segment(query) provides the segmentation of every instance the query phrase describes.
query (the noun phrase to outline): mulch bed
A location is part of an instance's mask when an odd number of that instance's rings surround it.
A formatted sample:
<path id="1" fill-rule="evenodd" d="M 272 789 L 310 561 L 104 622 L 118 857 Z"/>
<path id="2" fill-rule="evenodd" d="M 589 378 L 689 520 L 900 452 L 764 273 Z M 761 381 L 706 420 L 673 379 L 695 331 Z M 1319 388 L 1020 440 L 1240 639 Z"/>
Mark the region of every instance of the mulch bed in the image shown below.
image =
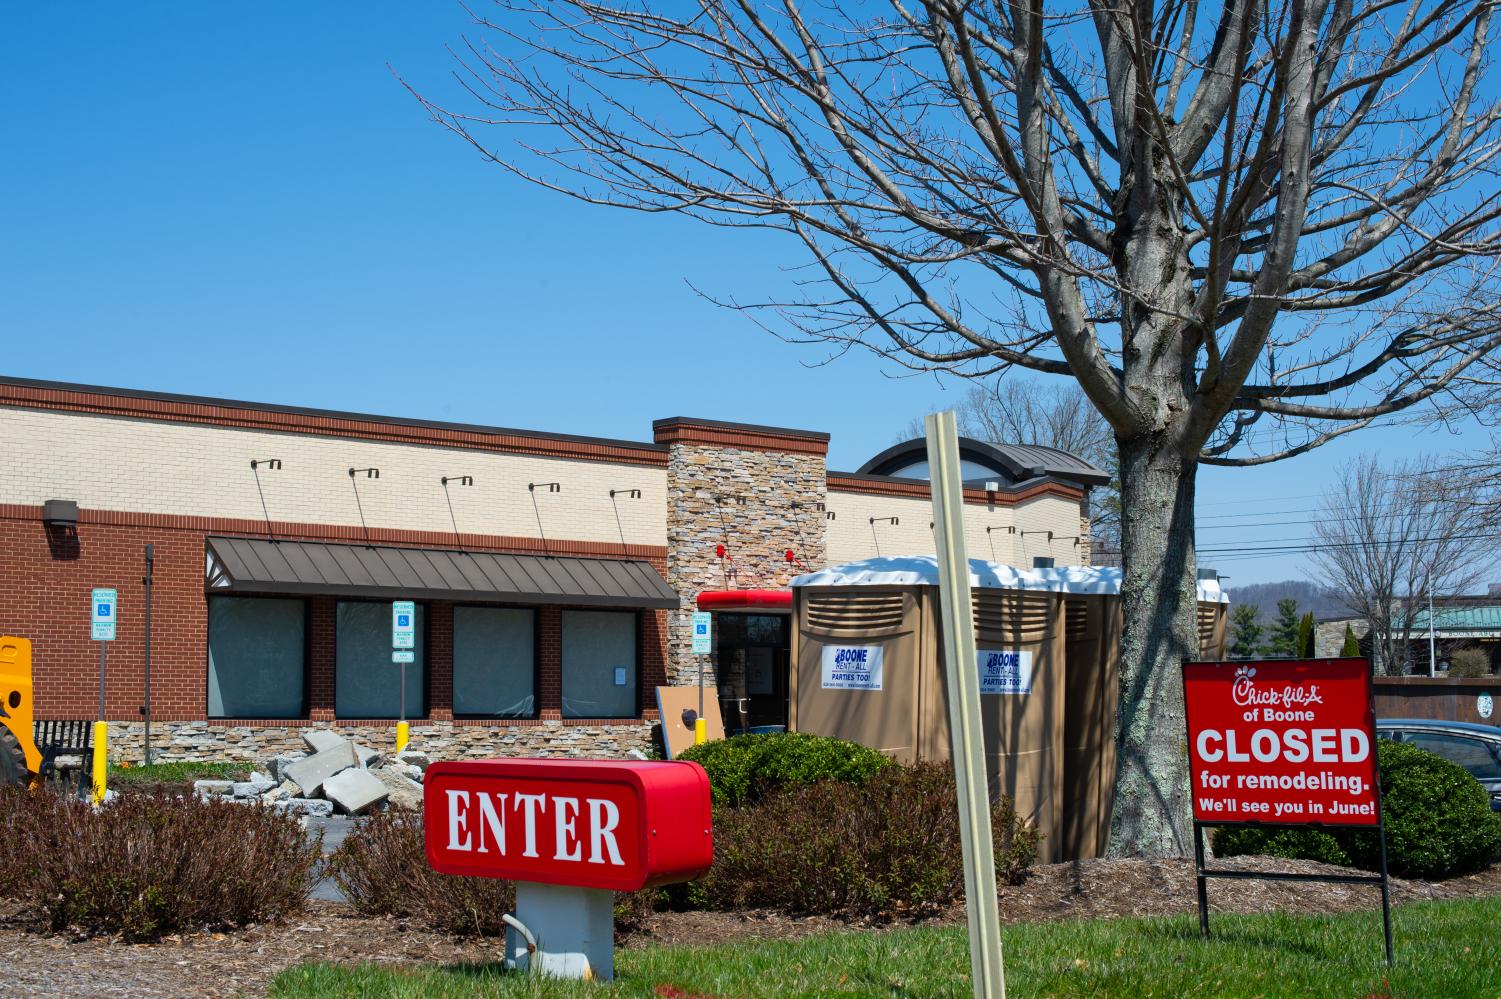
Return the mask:
<path id="1" fill-rule="evenodd" d="M 300 916 L 277 926 L 256 927 L 229 934 L 198 934 L 171 938 L 154 945 L 124 945 L 111 940 L 40 934 L 12 913 L 0 908 L 0 996 L 222 997 L 260 994 L 279 970 L 308 960 L 334 960 L 342 963 L 439 964 L 498 960 L 499 941 L 464 942 L 417 927 L 409 920 L 363 918 L 341 903 L 312 901 Z M 1022 885 L 1004 887 L 1000 900 L 1001 916 L 1007 922 L 1184 914 L 1195 911 L 1193 871 L 1190 861 L 1089 861 L 1036 867 Z M 849 924 L 821 917 L 799 919 L 766 912 L 740 913 L 659 913 L 622 944 L 627 947 L 661 944 L 712 944 L 759 938 L 787 939 L 847 928 Z M 1210 883 L 1211 907 L 1224 912 L 1330 912 L 1375 908 L 1380 902 L 1375 888 L 1337 884 L 1219 881 Z M 1501 896 L 1501 866 L 1443 883 L 1393 880 L 1393 901 L 1399 903 L 1430 899 Z M 1273 871 L 1326 872 L 1341 870 L 1309 862 L 1235 857 L 1234 867 Z M 929 922 L 954 922 L 964 918 L 961 906 Z"/>

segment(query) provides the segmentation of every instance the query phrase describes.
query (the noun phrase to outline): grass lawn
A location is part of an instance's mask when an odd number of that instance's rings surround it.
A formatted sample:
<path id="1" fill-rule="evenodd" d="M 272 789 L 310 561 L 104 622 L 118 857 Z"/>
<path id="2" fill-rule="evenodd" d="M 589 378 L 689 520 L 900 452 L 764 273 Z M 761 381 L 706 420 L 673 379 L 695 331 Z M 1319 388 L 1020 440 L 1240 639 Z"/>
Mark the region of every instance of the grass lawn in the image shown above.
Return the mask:
<path id="1" fill-rule="evenodd" d="M 1501 899 L 1414 903 L 1393 911 L 1398 963 L 1392 970 L 1384 965 L 1379 914 L 1213 916 L 1214 940 L 1201 942 L 1194 917 L 1017 925 L 1004 930 L 1008 993 L 1018 996 L 1161 997 L 1448 997 L 1501 997 Z M 270 986 L 272 997 L 400 997 L 621 996 L 678 999 L 801 996 L 961 997 L 970 995 L 966 930 L 962 927 L 919 927 L 886 932 L 845 932 L 792 941 L 753 942 L 705 948 L 655 947 L 617 951 L 617 979 L 611 986 L 544 982 L 505 972 L 494 966 L 463 966 L 402 971 L 372 966 L 303 965 L 281 973 Z"/>
<path id="2" fill-rule="evenodd" d="M 113 787 L 118 786 L 176 784 L 197 780 L 246 780 L 252 768 L 247 764 L 228 762 L 169 762 L 150 765 L 122 767 L 113 765 L 108 768 L 107 786 Z"/>

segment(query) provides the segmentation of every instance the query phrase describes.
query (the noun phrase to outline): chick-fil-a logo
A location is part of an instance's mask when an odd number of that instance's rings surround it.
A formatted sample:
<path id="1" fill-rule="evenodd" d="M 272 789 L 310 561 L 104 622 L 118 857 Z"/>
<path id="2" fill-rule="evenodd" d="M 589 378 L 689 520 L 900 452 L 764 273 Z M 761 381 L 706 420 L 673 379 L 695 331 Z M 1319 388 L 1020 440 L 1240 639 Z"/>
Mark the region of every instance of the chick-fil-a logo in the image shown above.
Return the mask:
<path id="1" fill-rule="evenodd" d="M 1259 706 L 1288 708 L 1324 704 L 1316 683 L 1307 686 L 1289 685 L 1279 689 L 1259 689 L 1252 684 L 1257 670 L 1249 665 L 1237 668 L 1231 692 L 1234 703 L 1240 707 Z"/>

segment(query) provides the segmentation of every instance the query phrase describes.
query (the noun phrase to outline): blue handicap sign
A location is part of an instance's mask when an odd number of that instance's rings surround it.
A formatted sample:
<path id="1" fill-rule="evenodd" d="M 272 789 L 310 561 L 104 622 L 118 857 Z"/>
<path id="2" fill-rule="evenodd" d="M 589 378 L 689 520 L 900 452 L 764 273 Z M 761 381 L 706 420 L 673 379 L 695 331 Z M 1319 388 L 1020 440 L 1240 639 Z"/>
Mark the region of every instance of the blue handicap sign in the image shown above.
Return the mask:
<path id="1" fill-rule="evenodd" d="M 403 614 L 398 616 L 398 627 L 409 627 L 411 623 L 411 619 L 410 615 Z"/>
<path id="2" fill-rule="evenodd" d="M 110 604 L 104 603 L 99 603 L 97 610 L 97 616 L 102 617 L 109 617 L 112 609 Z"/>

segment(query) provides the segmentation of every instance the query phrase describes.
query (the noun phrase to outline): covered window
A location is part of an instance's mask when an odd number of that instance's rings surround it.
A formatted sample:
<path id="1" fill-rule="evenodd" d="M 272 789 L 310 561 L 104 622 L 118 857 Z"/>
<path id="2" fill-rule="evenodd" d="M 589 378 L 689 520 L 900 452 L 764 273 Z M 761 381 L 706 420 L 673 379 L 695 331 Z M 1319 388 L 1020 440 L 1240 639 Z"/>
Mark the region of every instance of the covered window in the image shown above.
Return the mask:
<path id="1" fill-rule="evenodd" d="M 392 663 L 391 602 L 341 602 L 337 605 L 335 714 L 342 718 L 397 718 L 400 712 L 402 666 Z M 425 607 L 419 604 L 415 607 L 417 635 L 414 662 L 406 665 L 405 713 L 410 719 L 426 716 Z"/>
<path id="2" fill-rule="evenodd" d="M 208 716 L 215 718 L 301 718 L 307 716 L 306 647 L 306 611 L 304 601 L 296 599 L 213 597 L 208 600 Z"/>
<path id="3" fill-rule="evenodd" d="M 563 611 L 561 616 L 562 672 L 562 715 L 566 718 L 602 718 L 631 717 L 637 715 L 637 614 L 633 612 L 596 611 Z"/>
<path id="4" fill-rule="evenodd" d="M 535 616 L 532 610 L 509 608 L 459 606 L 454 608 L 453 659 L 453 710 L 456 715 L 476 717 L 531 717 L 535 714 Z"/>

